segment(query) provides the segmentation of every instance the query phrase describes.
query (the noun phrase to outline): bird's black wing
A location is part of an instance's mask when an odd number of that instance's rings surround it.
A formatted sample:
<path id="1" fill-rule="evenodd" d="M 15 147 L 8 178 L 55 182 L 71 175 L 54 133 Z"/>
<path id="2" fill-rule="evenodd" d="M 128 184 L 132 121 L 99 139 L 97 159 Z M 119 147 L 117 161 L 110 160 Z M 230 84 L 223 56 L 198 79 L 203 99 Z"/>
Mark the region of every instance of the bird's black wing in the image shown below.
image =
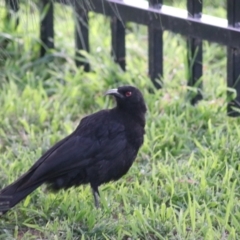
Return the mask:
<path id="1" fill-rule="evenodd" d="M 31 168 L 28 173 L 30 177 L 28 179 L 24 184 L 19 187 L 22 189 L 36 183 L 48 181 L 49 179 L 58 177 L 76 168 L 85 168 L 90 166 L 101 160 L 109 161 L 113 160 L 117 156 L 126 148 L 127 142 L 124 126 L 119 122 L 109 119 L 108 114 L 103 112 L 104 113 L 91 115 L 83 119 L 77 129 L 69 136 L 57 144 L 40 158 Z"/>

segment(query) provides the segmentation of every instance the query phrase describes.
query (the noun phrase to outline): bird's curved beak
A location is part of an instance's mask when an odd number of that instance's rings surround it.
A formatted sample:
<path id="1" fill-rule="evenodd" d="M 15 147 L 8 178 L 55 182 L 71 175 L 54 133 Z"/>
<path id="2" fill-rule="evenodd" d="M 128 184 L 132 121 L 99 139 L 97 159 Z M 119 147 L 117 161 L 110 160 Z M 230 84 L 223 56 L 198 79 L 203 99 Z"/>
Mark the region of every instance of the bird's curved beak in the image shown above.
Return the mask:
<path id="1" fill-rule="evenodd" d="M 112 95 L 116 97 L 123 98 L 122 94 L 118 92 L 118 89 L 112 89 L 108 90 L 105 94 L 106 95 Z"/>

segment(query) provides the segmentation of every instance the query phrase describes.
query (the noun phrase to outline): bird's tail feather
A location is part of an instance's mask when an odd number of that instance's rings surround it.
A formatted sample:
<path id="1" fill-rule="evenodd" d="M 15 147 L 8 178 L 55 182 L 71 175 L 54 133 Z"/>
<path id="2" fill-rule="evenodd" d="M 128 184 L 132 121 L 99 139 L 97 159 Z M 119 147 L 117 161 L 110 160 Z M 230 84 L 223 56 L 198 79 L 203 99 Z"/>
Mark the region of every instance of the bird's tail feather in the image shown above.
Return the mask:
<path id="1" fill-rule="evenodd" d="M 42 183 L 40 182 L 26 186 L 25 185 L 22 189 L 21 186 L 26 182 L 23 180 L 27 180 L 23 177 L 21 178 L 15 182 L 1 190 L 0 195 L 0 215 L 3 214 L 4 214 L 22 200 L 28 195 L 41 185 Z"/>

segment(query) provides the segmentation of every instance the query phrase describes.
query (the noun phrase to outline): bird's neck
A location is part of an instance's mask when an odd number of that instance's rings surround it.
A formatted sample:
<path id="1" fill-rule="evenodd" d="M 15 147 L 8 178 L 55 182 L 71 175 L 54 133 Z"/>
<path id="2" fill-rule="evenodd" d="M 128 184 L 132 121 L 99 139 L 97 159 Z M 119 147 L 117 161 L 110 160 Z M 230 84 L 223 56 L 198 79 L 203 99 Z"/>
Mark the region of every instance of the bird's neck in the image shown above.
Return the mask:
<path id="1" fill-rule="evenodd" d="M 131 119 L 140 125 L 144 128 L 145 124 L 145 111 L 138 111 L 138 109 L 130 109 L 122 108 L 118 106 L 116 106 L 113 110 L 118 112 L 121 113 L 120 115 L 125 117 L 127 118 L 125 119 Z M 122 113 L 123 113 L 125 114 L 122 115 Z"/>

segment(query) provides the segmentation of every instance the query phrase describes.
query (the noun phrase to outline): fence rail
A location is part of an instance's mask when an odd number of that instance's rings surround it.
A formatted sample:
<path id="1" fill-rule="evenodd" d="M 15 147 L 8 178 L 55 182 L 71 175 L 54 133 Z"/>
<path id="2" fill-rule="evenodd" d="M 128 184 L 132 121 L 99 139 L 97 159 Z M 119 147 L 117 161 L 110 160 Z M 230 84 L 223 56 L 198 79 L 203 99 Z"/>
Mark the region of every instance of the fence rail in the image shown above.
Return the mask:
<path id="1" fill-rule="evenodd" d="M 112 54 L 116 62 L 125 70 L 126 61 L 125 42 L 125 22 L 133 22 L 148 26 L 149 60 L 149 75 L 156 88 L 161 88 L 160 82 L 156 80 L 163 76 L 163 31 L 166 30 L 181 34 L 187 37 L 188 64 L 190 71 L 188 82 L 188 86 L 196 86 L 199 90 L 195 97 L 191 100 L 193 104 L 202 98 L 201 92 L 202 65 L 203 52 L 202 45 L 202 40 L 213 42 L 227 46 L 227 86 L 235 89 L 237 93 L 237 97 L 228 107 L 228 114 L 231 116 L 240 116 L 239 112 L 232 109 L 232 107 L 240 108 L 240 7 L 240 0 L 226 0 L 227 8 L 227 19 L 218 18 L 202 14 L 203 0 L 186 0 L 186 6 L 187 10 L 183 10 L 168 6 L 163 5 L 163 0 L 152 0 L 146 1 L 140 0 L 136 2 L 129 0 L 56 0 L 56 2 L 73 6 L 79 17 L 76 24 L 75 39 L 77 50 L 82 49 L 89 51 L 88 12 L 91 11 L 111 17 L 112 45 Z M 54 47 L 53 14 L 53 7 L 54 3 L 47 0 L 41 0 L 44 6 L 50 4 L 48 12 L 41 23 L 41 38 L 45 46 L 50 48 Z M 14 6 L 16 11 L 18 0 L 6 0 L 9 7 Z M 77 65 L 84 65 L 86 71 L 90 70 L 90 66 L 85 62 L 77 62 Z M 45 54 L 45 48 L 43 47 L 41 53 Z"/>

